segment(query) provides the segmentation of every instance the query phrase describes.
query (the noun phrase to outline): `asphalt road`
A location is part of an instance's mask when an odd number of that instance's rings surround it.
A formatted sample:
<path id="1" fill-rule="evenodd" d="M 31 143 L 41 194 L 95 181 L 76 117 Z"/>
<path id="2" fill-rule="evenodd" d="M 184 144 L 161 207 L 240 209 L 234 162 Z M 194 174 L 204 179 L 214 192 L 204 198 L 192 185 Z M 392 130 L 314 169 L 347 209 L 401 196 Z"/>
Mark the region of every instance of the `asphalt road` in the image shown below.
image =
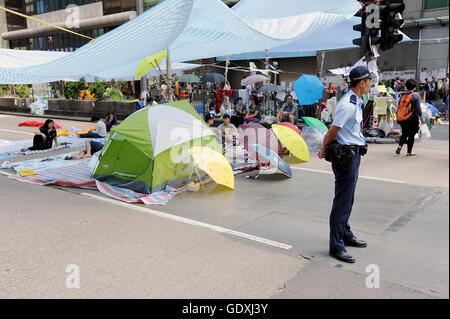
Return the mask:
<path id="1" fill-rule="evenodd" d="M 318 160 L 313 154 L 310 163 L 294 166 L 294 177 L 290 180 L 280 176 L 262 176 L 257 180 L 248 180 L 245 173 L 237 178 L 234 192 L 212 185 L 196 193 L 185 193 L 178 196 L 166 206 L 125 205 L 92 191 L 39 186 L 17 182 L 0 175 L 0 223 L 2 227 L 0 253 L 0 298 L 7 298 L 83 298 L 383 298 L 449 298 L 449 240 L 448 200 L 449 156 L 448 124 L 432 129 L 433 139 L 416 145 L 417 158 L 394 155 L 395 145 L 370 145 L 369 154 L 363 159 L 351 224 L 357 236 L 369 242 L 366 249 L 348 249 L 358 259 L 354 265 L 341 264 L 328 256 L 328 218 L 333 195 L 333 177 L 328 163 Z M 0 115 L 0 139 L 29 139 L 34 129 L 16 127 L 28 118 Z M 81 285 L 79 289 L 66 288 L 66 267 L 71 264 L 79 265 Z M 367 265 L 377 265 L 380 271 L 381 288 L 368 289 L 366 283 Z M 89 124 L 71 121 L 57 120 L 64 128 Z"/>

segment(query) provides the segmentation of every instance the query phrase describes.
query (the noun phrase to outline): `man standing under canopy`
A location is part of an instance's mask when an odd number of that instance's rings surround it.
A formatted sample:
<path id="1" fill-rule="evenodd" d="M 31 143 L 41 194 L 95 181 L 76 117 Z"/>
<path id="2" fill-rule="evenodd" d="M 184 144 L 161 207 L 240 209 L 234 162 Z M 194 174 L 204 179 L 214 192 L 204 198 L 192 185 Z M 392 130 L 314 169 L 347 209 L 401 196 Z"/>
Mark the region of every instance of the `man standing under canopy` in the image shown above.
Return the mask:
<path id="1" fill-rule="evenodd" d="M 363 114 L 362 107 L 363 103 L 362 96 L 370 92 L 374 75 L 370 73 L 367 67 L 359 66 L 353 69 L 350 74 L 350 85 L 351 89 L 341 100 L 337 107 L 332 125 L 324 138 L 323 145 L 318 154 L 319 158 L 332 162 L 332 167 L 335 177 L 335 196 L 330 217 L 330 232 L 329 255 L 341 261 L 351 263 L 357 261 L 346 250 L 346 246 L 365 248 L 367 243 L 356 238 L 350 227 L 349 220 L 353 205 L 361 157 L 365 155 L 367 151 L 366 141 L 362 133 L 362 126 Z"/>

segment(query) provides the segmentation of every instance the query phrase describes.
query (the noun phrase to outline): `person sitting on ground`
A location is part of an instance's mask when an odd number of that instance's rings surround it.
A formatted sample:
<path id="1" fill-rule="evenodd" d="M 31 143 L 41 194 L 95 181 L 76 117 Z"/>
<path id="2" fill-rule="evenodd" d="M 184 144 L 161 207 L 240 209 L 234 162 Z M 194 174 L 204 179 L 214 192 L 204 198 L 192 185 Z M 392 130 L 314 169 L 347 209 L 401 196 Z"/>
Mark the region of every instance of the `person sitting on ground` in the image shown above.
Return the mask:
<path id="1" fill-rule="evenodd" d="M 117 119 L 113 113 L 111 111 L 107 116 L 105 120 L 105 124 L 106 126 L 107 132 L 110 132 L 111 128 L 117 125 L 118 123 Z"/>
<path id="2" fill-rule="evenodd" d="M 152 97 L 148 97 L 147 100 L 147 106 L 157 105 L 159 104 L 155 101 L 154 100 Z"/>
<path id="3" fill-rule="evenodd" d="M 218 129 L 219 135 L 222 139 L 222 145 L 225 146 L 225 144 L 231 143 L 236 146 L 236 138 L 238 135 L 238 131 L 235 125 L 231 124 L 230 121 L 230 116 L 226 113 L 223 117 L 223 123 L 219 125 Z"/>
<path id="4" fill-rule="evenodd" d="M 54 121 L 50 119 L 47 119 L 42 127 L 41 126 L 36 134 L 33 139 L 33 146 L 29 148 L 20 150 L 23 152 L 30 150 L 46 150 L 52 148 L 53 141 L 55 141 L 55 148 L 58 144 L 57 139 L 57 133 L 54 127 Z"/>
<path id="5" fill-rule="evenodd" d="M 250 99 L 250 104 L 248 108 L 247 109 L 246 118 L 245 116 L 244 120 L 246 124 L 251 123 L 259 123 L 261 120 L 261 108 L 258 104 L 258 99 L 257 97 L 253 95 Z"/>
<path id="6" fill-rule="evenodd" d="M 235 106 L 235 115 L 232 116 L 231 121 L 236 127 L 240 126 L 240 125 L 244 124 L 244 119 L 247 113 L 247 111 L 246 107 L 243 103 L 243 100 L 240 96 L 237 100 L 237 104 Z"/>
<path id="7" fill-rule="evenodd" d="M 106 136 L 107 131 L 105 123 L 97 116 L 94 115 L 91 119 L 92 120 L 90 121 L 95 123 L 95 131 L 89 131 L 88 133 L 82 134 L 78 134 L 77 132 L 77 136 L 80 138 L 102 138 Z"/>
<path id="8" fill-rule="evenodd" d="M 334 83 L 329 83 L 329 85 L 326 90 L 327 92 L 327 99 L 329 99 L 333 97 L 336 97 L 337 95 L 337 91 L 334 85 L 332 84 Z"/>
<path id="9" fill-rule="evenodd" d="M 92 157 L 95 153 L 101 150 L 104 146 L 104 144 L 87 139 L 85 142 L 85 149 L 80 151 L 79 155 L 75 156 L 68 156 L 64 159 L 66 160 L 79 160 L 84 158 L 88 158 Z"/>
<path id="10" fill-rule="evenodd" d="M 287 103 L 283 104 L 283 105 L 277 117 L 278 123 L 283 122 L 289 122 L 295 125 L 298 121 L 298 105 L 293 102 L 293 98 L 292 95 L 288 95 L 287 98 Z"/>
<path id="11" fill-rule="evenodd" d="M 214 117 L 210 114 L 209 113 L 205 115 L 204 120 L 209 127 L 211 127 L 214 123 Z"/>

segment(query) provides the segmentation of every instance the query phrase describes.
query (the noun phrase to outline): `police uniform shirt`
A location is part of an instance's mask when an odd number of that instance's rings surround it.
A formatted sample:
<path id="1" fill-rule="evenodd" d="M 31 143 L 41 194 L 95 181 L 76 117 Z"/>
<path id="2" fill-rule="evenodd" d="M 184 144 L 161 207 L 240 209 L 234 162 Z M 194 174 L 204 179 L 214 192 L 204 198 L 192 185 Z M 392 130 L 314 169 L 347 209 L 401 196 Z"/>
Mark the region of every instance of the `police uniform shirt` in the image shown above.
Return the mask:
<path id="1" fill-rule="evenodd" d="M 366 145 L 366 141 L 362 133 L 362 127 L 363 113 L 362 108 L 363 102 L 351 89 L 342 99 L 339 103 L 336 109 L 334 120 L 332 125 L 340 128 L 336 138 L 338 143 L 344 145 L 358 145 L 362 146 Z"/>

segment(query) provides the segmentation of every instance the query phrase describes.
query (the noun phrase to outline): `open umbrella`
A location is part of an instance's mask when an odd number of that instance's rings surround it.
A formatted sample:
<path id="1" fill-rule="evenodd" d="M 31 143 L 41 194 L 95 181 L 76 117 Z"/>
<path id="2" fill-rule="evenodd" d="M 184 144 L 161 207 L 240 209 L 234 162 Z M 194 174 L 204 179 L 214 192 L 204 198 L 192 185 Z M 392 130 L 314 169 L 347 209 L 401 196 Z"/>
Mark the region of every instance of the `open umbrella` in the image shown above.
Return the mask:
<path id="1" fill-rule="evenodd" d="M 116 88 L 108 88 L 103 95 L 103 99 L 108 99 L 114 101 L 124 101 L 125 99 L 122 93 Z"/>
<path id="2" fill-rule="evenodd" d="M 223 83 L 225 82 L 225 78 L 224 75 L 217 73 L 207 73 L 202 77 L 201 82 L 206 83 L 208 82 L 213 83 Z"/>
<path id="3" fill-rule="evenodd" d="M 322 146 L 324 137 L 327 133 L 317 127 L 304 127 L 301 135 L 306 142 L 308 146 L 310 153 L 314 152 L 318 152 Z"/>
<path id="4" fill-rule="evenodd" d="M 210 148 L 206 147 L 195 146 L 191 148 L 190 152 L 193 159 L 196 167 L 200 169 L 210 176 L 217 184 L 223 185 L 233 189 L 235 188 L 235 179 L 234 175 L 233 170 L 228 161 L 222 154 Z"/>
<path id="5" fill-rule="evenodd" d="M 302 132 L 298 127 L 293 124 L 289 122 L 282 122 L 278 124 L 284 126 L 288 127 L 293 130 L 297 133 L 301 135 L 302 133 Z"/>
<path id="6" fill-rule="evenodd" d="M 256 75 L 251 75 L 248 77 L 244 78 L 241 82 L 241 86 L 246 86 L 250 84 L 254 84 L 260 82 L 268 81 L 271 80 L 267 77 L 259 74 L 254 74 Z"/>
<path id="7" fill-rule="evenodd" d="M 324 87 L 322 83 L 316 76 L 304 74 L 298 80 L 294 82 L 294 89 L 297 96 L 298 100 L 301 105 L 310 105 L 314 104 L 323 97 L 323 91 Z"/>
<path id="8" fill-rule="evenodd" d="M 322 122 L 319 120 L 315 118 L 309 117 L 302 117 L 306 124 L 310 127 L 318 127 L 316 128 L 323 130 L 321 131 L 327 132 L 328 130 L 327 126 Z"/>
<path id="9" fill-rule="evenodd" d="M 271 84 L 271 85 L 264 86 L 259 89 L 258 90 L 259 93 L 265 93 L 278 92 L 282 91 L 282 88 L 280 86 Z"/>
<path id="10" fill-rule="evenodd" d="M 275 134 L 287 149 L 298 159 L 303 162 L 309 162 L 309 153 L 308 146 L 303 138 L 296 132 L 287 126 L 273 124 L 272 129 Z"/>
<path id="11" fill-rule="evenodd" d="M 432 114 L 432 116 L 436 116 L 440 115 L 440 113 L 438 109 L 433 105 L 429 103 L 424 103 L 427 107 L 428 105 L 428 107 Z"/>
<path id="12" fill-rule="evenodd" d="M 272 151 L 260 145 L 253 144 L 249 144 L 249 153 L 254 156 L 256 155 L 257 157 L 262 158 L 273 167 L 277 168 L 281 173 L 289 177 L 292 177 L 292 171 L 290 167 L 279 155 Z"/>
<path id="13" fill-rule="evenodd" d="M 181 76 L 177 81 L 181 83 L 197 83 L 201 82 L 201 79 L 197 76 L 194 74 L 185 74 Z"/>
<path id="14" fill-rule="evenodd" d="M 135 76 L 135 80 L 138 80 L 157 67 L 161 61 L 167 58 L 167 51 L 160 51 L 141 60 L 138 66 Z"/>

